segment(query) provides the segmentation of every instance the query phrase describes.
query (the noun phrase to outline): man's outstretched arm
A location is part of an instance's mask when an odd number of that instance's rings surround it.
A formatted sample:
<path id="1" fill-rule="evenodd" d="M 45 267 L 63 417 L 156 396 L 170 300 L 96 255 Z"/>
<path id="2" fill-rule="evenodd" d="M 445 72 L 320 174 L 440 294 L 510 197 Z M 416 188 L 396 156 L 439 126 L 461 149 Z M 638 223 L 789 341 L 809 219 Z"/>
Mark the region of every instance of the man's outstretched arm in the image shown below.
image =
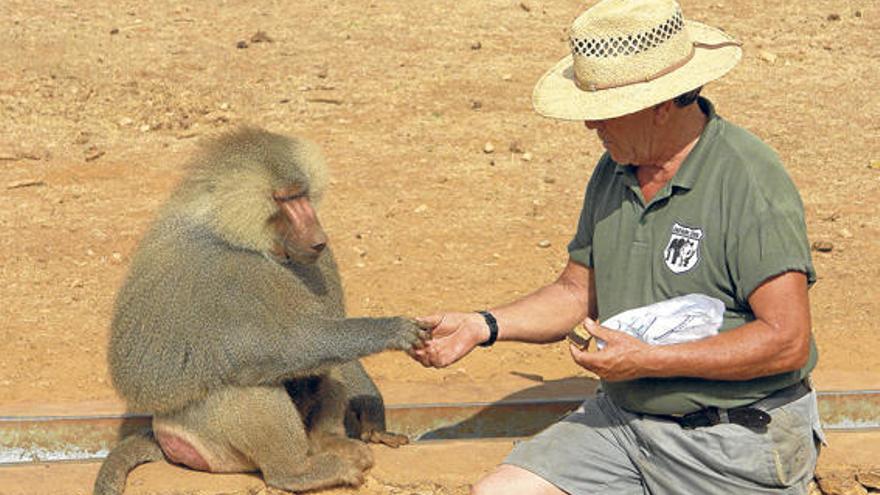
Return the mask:
<path id="1" fill-rule="evenodd" d="M 588 316 L 596 317 L 596 307 L 593 274 L 591 269 L 570 259 L 566 266 L 554 282 L 509 304 L 490 309 L 498 324 L 498 340 L 502 340 L 541 343 L 561 340 L 572 328 Z M 477 313 L 465 313 L 451 312 L 436 314 L 418 319 L 431 328 L 432 337 L 423 348 L 412 351 L 411 356 L 425 366 L 445 367 L 461 359 L 480 343 L 486 342 L 489 337 L 489 328 L 483 317 Z"/>

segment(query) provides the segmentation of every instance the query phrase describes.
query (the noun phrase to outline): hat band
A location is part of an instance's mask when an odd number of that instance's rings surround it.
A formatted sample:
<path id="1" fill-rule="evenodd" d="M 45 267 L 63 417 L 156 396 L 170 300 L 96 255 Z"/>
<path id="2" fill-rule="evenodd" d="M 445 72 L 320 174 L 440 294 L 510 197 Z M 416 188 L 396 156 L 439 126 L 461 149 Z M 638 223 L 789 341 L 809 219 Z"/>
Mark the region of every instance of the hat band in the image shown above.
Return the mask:
<path id="1" fill-rule="evenodd" d="M 726 41 L 724 42 L 712 44 L 699 42 L 693 42 L 691 49 L 687 55 L 679 61 L 651 75 L 647 76 L 610 84 L 600 84 L 589 82 L 581 82 L 575 76 L 574 80 L 577 87 L 584 91 L 594 92 L 602 90 L 612 89 L 636 84 L 649 82 L 666 75 L 686 65 L 694 56 L 696 52 L 696 48 L 709 49 L 715 49 L 733 46 L 740 46 L 743 44 L 738 41 Z"/>

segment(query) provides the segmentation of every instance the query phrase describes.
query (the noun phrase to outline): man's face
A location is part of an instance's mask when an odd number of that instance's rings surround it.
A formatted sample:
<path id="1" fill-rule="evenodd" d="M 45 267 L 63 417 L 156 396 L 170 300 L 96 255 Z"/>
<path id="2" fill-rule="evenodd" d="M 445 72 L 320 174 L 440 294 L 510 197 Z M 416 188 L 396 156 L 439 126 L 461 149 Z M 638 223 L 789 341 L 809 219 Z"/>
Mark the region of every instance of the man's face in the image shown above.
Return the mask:
<path id="1" fill-rule="evenodd" d="M 620 164 L 630 164 L 635 165 L 650 164 L 654 147 L 655 129 L 654 122 L 655 110 L 652 106 L 638 112 L 610 119 L 584 122 L 587 128 L 595 131 L 614 161 Z"/>

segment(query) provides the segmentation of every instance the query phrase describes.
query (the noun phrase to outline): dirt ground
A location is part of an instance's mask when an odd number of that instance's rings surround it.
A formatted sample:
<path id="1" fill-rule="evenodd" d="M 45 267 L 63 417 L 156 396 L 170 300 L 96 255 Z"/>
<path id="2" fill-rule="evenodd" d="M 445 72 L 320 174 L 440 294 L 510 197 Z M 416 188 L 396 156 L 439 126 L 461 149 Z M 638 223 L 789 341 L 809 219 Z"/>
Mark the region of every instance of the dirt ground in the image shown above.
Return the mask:
<path id="1" fill-rule="evenodd" d="M 567 51 L 566 28 L 583 7 L 582 2 L 532 0 L 253 2 L 96 1 L 43 3 L 9 0 L 0 3 L 0 115 L 5 125 L 0 146 L 0 405 L 113 400 L 105 363 L 105 346 L 113 299 L 137 243 L 201 139 L 245 123 L 312 138 L 324 147 L 334 178 L 320 214 L 338 256 L 351 315 L 423 314 L 442 309 L 474 309 L 504 302 L 553 279 L 566 260 L 565 246 L 574 230 L 584 188 L 602 146 L 582 125 L 542 119 L 529 107 L 533 83 Z M 832 243 L 832 252 L 813 252 L 819 280 L 810 292 L 815 335 L 822 354 L 815 380 L 824 389 L 880 388 L 880 357 L 875 319 L 880 312 L 880 223 L 875 202 L 880 192 L 879 4 L 872 0 L 689 0 L 683 6 L 687 17 L 719 26 L 744 43 L 744 59 L 732 73 L 705 88 L 721 115 L 753 131 L 777 150 L 804 197 L 810 240 Z M 451 389 L 478 383 L 560 379 L 587 374 L 572 364 L 563 346 L 534 347 L 501 343 L 442 371 L 422 369 L 403 355 L 382 355 L 366 360 L 371 373 L 403 403 L 436 400 L 418 395 L 420 383 L 449 383 Z"/>

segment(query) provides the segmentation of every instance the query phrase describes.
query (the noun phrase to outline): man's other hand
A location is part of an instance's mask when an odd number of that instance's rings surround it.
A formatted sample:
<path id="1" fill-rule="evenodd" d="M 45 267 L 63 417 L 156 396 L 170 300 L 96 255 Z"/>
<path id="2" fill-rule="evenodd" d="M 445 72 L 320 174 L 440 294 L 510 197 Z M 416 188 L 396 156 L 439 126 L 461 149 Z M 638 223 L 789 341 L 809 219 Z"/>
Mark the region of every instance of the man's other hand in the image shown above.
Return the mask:
<path id="1" fill-rule="evenodd" d="M 581 350 L 574 345 L 569 345 L 572 358 L 576 363 L 607 381 L 620 381 L 636 379 L 647 376 L 647 372 L 642 365 L 642 357 L 651 349 L 650 345 L 623 332 L 609 329 L 601 326 L 592 319 L 587 318 L 584 322 L 584 327 L 592 336 L 605 342 L 605 347 L 601 351 L 590 352 L 586 350 Z"/>

